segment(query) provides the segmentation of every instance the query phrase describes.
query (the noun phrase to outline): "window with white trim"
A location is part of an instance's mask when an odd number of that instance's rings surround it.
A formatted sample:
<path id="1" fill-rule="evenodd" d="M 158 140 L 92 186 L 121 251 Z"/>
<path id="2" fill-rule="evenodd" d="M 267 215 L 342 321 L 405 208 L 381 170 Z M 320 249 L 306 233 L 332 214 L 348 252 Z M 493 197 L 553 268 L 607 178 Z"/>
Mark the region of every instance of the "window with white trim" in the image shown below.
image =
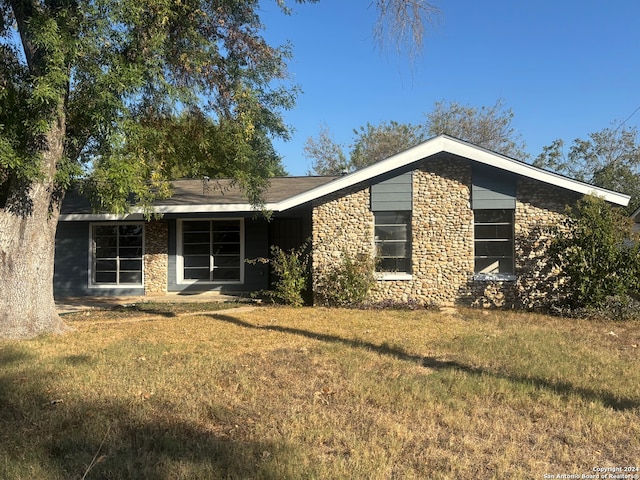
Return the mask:
<path id="1" fill-rule="evenodd" d="M 142 285 L 143 259 L 143 224 L 96 224 L 91 226 L 92 248 L 92 285 Z"/>
<path id="2" fill-rule="evenodd" d="M 379 211 L 374 212 L 375 222 L 375 241 L 377 260 L 377 272 L 384 273 L 400 273 L 409 274 L 411 271 L 411 246 L 410 242 L 411 238 L 411 212 L 407 211 Z"/>
<path id="3" fill-rule="evenodd" d="M 237 283 L 241 281 L 242 251 L 241 237 L 242 225 L 240 220 L 190 220 L 182 222 L 182 278 L 186 281 L 215 282 L 233 282 Z"/>
<path id="4" fill-rule="evenodd" d="M 515 273 L 514 254 L 514 209 L 476 209 L 474 213 L 474 234 L 475 262 L 474 273 L 478 276 L 512 277 Z"/>

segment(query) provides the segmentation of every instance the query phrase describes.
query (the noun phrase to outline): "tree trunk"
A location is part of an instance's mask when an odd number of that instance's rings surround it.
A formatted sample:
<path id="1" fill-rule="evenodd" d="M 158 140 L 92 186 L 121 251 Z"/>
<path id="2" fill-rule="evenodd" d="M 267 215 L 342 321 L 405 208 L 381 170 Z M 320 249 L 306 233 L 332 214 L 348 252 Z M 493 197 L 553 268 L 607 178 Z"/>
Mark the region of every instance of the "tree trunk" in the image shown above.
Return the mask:
<path id="1" fill-rule="evenodd" d="M 46 139 L 47 148 L 42 155 L 42 177 L 24 186 L 14 185 L 5 206 L 0 212 L 0 338 L 29 338 L 46 332 L 59 333 L 68 329 L 57 314 L 53 294 L 54 245 L 59 211 L 59 201 L 53 200 L 55 169 L 63 154 L 64 123 L 62 114 L 54 124 Z"/>

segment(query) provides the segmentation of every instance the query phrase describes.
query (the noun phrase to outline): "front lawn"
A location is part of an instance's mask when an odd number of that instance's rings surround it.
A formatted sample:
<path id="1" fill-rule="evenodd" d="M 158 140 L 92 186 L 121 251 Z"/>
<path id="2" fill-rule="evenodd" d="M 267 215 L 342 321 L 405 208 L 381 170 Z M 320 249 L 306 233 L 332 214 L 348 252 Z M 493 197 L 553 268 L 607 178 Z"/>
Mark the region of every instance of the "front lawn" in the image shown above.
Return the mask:
<path id="1" fill-rule="evenodd" d="M 426 311 L 364 311 L 331 309 L 243 308 L 196 313 L 189 309 L 167 310 L 160 306 L 145 309 L 71 314 L 64 320 L 76 330 L 64 336 L 0 344 L 0 479 L 233 479 L 542 478 L 546 475 L 595 475 L 594 468 L 640 466 L 640 323 L 599 322 L 561 319 L 522 313 L 463 310 L 450 314 Z"/>

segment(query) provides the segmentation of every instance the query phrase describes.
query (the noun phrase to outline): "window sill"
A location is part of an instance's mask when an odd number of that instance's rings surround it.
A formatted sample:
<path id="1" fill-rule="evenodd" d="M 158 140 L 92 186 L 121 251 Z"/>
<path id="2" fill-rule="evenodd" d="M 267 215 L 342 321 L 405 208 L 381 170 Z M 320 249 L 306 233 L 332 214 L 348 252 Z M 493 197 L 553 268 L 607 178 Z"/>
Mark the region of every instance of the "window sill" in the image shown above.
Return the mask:
<path id="1" fill-rule="evenodd" d="M 244 281 L 239 281 L 235 280 L 231 281 L 215 281 L 205 280 L 207 281 L 199 280 L 179 280 L 176 284 L 181 286 L 198 285 L 210 285 L 208 286 L 215 285 L 244 285 Z"/>
<path id="2" fill-rule="evenodd" d="M 514 274 L 474 274 L 473 280 L 476 281 L 516 281 L 518 277 Z"/>
<path id="3" fill-rule="evenodd" d="M 386 273 L 376 273 L 376 279 L 383 281 L 403 281 L 412 280 L 412 275 L 407 273 L 392 273 L 388 272 Z"/>

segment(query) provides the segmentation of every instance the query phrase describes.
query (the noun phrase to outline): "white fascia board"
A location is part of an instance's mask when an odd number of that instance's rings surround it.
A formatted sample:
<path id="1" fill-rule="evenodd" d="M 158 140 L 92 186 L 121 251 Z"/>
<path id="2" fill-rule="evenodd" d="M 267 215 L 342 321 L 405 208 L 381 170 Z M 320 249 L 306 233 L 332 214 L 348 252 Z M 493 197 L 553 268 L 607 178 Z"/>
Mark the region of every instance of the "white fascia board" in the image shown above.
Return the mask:
<path id="1" fill-rule="evenodd" d="M 599 196 L 609 202 L 623 206 L 629 205 L 630 196 L 597 187 L 556 174 L 467 143 L 444 135 L 441 135 L 379 162 L 321 186 L 286 199 L 278 203 L 278 211 L 282 211 L 322 197 L 390 172 L 396 169 L 402 168 L 426 158 L 441 153 L 449 153 L 510 172 L 579 193 Z"/>
<path id="2" fill-rule="evenodd" d="M 182 214 L 205 213 L 227 213 L 260 212 L 252 204 L 206 204 L 204 205 L 161 205 L 153 208 L 153 213 L 160 214 Z M 59 221 L 112 221 L 135 220 L 143 220 L 144 216 L 141 209 L 134 209 L 131 213 L 122 215 L 112 214 L 68 214 L 60 215 Z M 264 206 L 264 210 L 271 211 L 277 211 L 278 203 L 269 203 Z"/>
<path id="3" fill-rule="evenodd" d="M 122 215 L 114 214 L 61 214 L 58 219 L 60 221 L 124 221 L 122 220 L 131 221 L 136 221 L 143 220 L 143 213 L 134 212 Z"/>
<path id="4" fill-rule="evenodd" d="M 591 185 L 559 175 L 487 150 L 453 139 L 445 137 L 444 139 L 448 144 L 444 151 L 513 173 L 582 194 L 598 196 L 609 202 L 623 206 L 627 206 L 631 197 L 627 195 Z"/>
<path id="5" fill-rule="evenodd" d="M 259 212 L 263 209 L 256 209 L 256 207 L 247 203 L 245 204 L 218 204 L 196 205 L 162 206 L 158 206 L 154 208 L 154 212 L 164 214 L 213 213 L 231 213 L 254 212 Z M 278 203 L 269 203 L 264 205 L 264 210 L 277 211 Z"/>
<path id="6" fill-rule="evenodd" d="M 445 137 L 436 137 L 434 138 L 386 159 L 323 185 L 284 200 L 279 202 L 280 210 L 284 211 L 288 209 L 330 194 L 368 180 L 377 176 L 382 175 L 398 168 L 404 167 L 424 158 L 442 152 L 442 145 L 441 141 Z"/>

